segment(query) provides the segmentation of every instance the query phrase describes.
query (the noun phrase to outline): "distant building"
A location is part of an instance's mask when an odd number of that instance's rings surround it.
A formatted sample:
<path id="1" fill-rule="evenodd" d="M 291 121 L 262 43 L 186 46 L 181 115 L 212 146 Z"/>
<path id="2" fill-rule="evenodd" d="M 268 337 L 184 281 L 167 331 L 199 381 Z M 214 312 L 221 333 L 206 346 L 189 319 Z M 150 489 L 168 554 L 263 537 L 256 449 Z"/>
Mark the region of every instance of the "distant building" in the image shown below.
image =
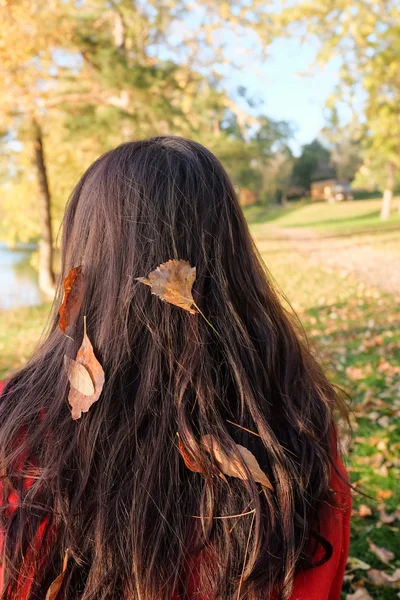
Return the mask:
<path id="1" fill-rule="evenodd" d="M 353 199 L 350 183 L 337 180 L 338 179 L 324 179 L 326 180 L 316 181 L 311 184 L 311 197 L 312 201 L 318 201 L 339 202 Z"/>
<path id="2" fill-rule="evenodd" d="M 239 191 L 239 201 L 241 206 L 249 206 L 255 204 L 257 199 L 254 192 L 247 188 L 240 188 Z"/>

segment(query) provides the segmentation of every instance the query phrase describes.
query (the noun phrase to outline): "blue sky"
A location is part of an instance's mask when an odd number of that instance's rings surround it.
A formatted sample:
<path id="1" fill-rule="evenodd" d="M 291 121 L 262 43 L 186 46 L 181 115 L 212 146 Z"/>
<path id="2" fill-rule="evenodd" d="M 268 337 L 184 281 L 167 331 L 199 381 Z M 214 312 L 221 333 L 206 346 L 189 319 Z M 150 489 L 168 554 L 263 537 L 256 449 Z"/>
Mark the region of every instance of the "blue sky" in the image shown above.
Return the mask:
<path id="1" fill-rule="evenodd" d="M 233 72 L 231 76 L 227 78 L 228 87 L 236 88 L 238 84 L 246 87 L 250 95 L 261 99 L 263 103 L 259 110 L 271 118 L 290 121 L 295 130 L 295 140 L 291 143 L 293 150 L 297 153 L 302 145 L 314 139 L 325 125 L 324 106 L 328 97 L 333 91 L 338 78 L 338 64 L 334 62 L 323 68 L 315 66 L 310 69 L 314 62 L 316 51 L 316 45 L 312 43 L 302 44 L 298 39 L 277 39 L 270 48 L 268 57 L 263 63 L 255 64 L 249 60 L 249 64 L 238 72 Z"/>

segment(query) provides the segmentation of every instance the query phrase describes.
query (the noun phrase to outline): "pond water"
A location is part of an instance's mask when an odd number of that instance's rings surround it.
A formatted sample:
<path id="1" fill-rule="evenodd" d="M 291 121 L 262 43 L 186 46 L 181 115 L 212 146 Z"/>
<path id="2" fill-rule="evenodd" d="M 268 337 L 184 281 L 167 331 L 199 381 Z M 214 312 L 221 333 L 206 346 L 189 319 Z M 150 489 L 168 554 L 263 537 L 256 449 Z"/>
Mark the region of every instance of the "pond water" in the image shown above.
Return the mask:
<path id="1" fill-rule="evenodd" d="M 21 306 L 32 306 L 41 304 L 44 299 L 39 289 L 37 272 L 32 266 L 30 261 L 35 247 L 30 245 L 20 246 L 16 249 L 9 249 L 5 243 L 0 242 L 0 310 L 9 310 Z"/>

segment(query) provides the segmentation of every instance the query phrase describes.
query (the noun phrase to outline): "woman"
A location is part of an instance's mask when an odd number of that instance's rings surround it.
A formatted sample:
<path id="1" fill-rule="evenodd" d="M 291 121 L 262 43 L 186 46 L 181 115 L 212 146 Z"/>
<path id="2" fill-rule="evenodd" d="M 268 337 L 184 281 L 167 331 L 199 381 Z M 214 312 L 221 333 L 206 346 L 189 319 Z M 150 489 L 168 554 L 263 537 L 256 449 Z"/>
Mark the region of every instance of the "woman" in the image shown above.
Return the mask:
<path id="1" fill-rule="evenodd" d="M 3 598 L 15 600 L 53 598 L 111 600 L 212 600 L 269 599 L 338 600 L 348 551 L 350 498 L 346 475 L 337 450 L 334 410 L 340 400 L 295 331 L 260 263 L 230 181 L 217 159 L 198 143 L 175 137 L 160 137 L 121 146 L 99 158 L 84 175 L 72 195 L 65 214 L 62 247 L 62 274 L 68 289 L 81 282 L 61 306 L 62 332 L 58 324 L 63 285 L 59 288 L 47 336 L 25 367 L 7 382 L 0 404 L 0 451 L 2 468 Z M 156 267 L 171 261 L 187 270 L 184 278 L 170 272 L 171 285 L 194 283 L 185 305 L 166 293 Z M 84 317 L 100 377 L 97 381 L 87 355 L 77 354 L 84 334 Z M 90 400 L 83 413 L 73 405 L 76 397 Z M 64 556 L 66 571 L 50 589 L 53 580 L 61 573 Z"/>

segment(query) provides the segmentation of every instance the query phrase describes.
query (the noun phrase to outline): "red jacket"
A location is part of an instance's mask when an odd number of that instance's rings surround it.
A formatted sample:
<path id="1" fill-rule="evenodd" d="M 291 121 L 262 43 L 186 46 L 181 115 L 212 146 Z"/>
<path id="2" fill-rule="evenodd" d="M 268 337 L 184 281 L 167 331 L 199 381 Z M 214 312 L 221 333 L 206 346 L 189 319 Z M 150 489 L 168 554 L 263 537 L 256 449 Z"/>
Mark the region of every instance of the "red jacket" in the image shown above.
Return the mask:
<path id="1" fill-rule="evenodd" d="M 321 512 L 321 534 L 330 541 L 333 547 L 333 553 L 328 562 L 321 566 L 298 574 L 295 583 L 294 589 L 290 600 L 340 600 L 344 572 L 349 549 L 350 535 L 351 497 L 349 488 L 332 468 L 330 486 L 336 493 L 337 507 L 324 506 Z M 33 554 L 32 559 L 32 565 L 37 564 L 38 557 L 35 556 L 35 552 L 40 554 L 41 536 L 47 524 L 44 520 L 38 531 L 37 542 L 34 548 L 30 549 Z M 28 576 L 21 592 L 19 600 L 27 600 L 34 571 L 33 567 L 30 576 Z M 18 498 L 13 491 L 8 498 L 10 507 L 8 513 L 11 517 L 18 505 Z M 334 456 L 338 469 L 347 480 L 347 474 L 339 455 Z M 0 565 L 0 589 L 2 588 L 3 576 L 3 567 Z M 27 490 L 32 484 L 32 480 L 26 479 Z M 0 395 L 5 384 L 0 382 Z M 0 549 L 2 545 L 2 534 L 0 530 Z"/>

